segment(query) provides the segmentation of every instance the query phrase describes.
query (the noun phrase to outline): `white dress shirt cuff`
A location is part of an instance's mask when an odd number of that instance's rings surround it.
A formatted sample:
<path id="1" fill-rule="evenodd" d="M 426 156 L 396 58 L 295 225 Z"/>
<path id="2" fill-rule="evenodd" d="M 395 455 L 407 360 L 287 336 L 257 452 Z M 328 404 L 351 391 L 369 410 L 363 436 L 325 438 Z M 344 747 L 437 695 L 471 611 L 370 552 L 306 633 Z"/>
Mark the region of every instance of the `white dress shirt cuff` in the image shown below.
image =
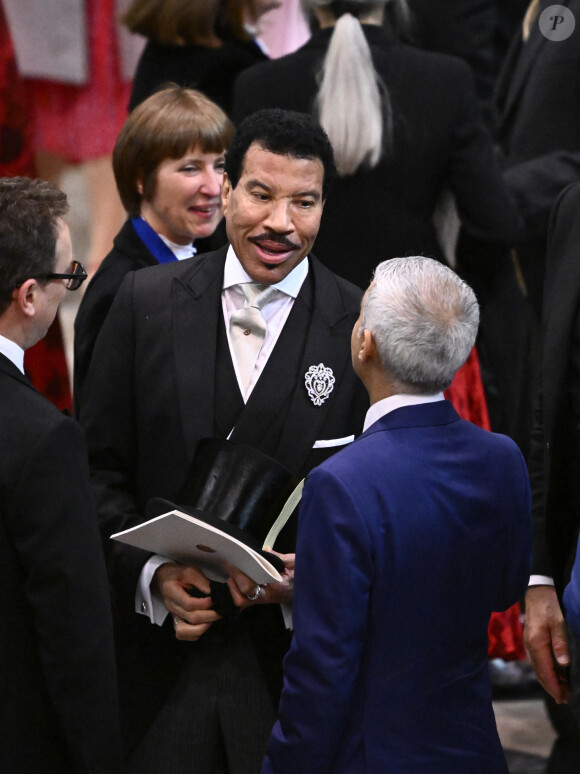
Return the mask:
<path id="1" fill-rule="evenodd" d="M 530 577 L 528 586 L 546 585 L 555 586 L 553 578 L 548 576 L 538 575 L 531 575 Z"/>
<path id="2" fill-rule="evenodd" d="M 292 604 L 286 603 L 281 603 L 280 605 L 283 618 L 286 629 L 293 630 L 293 609 Z"/>
<path id="3" fill-rule="evenodd" d="M 168 612 L 160 596 L 156 593 L 151 591 L 150 585 L 155 572 L 159 566 L 173 561 L 169 558 L 159 555 L 153 555 L 144 566 L 141 572 L 137 586 L 135 598 L 135 609 L 136 613 L 148 616 L 152 623 L 161 626 L 164 622 Z"/>

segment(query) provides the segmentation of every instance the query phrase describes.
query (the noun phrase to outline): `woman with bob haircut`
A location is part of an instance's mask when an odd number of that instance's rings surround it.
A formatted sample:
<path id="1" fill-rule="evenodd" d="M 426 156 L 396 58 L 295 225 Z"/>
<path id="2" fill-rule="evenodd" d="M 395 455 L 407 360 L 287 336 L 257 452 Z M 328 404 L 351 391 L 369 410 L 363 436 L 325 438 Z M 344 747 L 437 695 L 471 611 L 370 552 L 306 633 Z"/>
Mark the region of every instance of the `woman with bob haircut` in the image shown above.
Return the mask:
<path id="1" fill-rule="evenodd" d="M 234 133 L 233 125 L 221 109 L 199 92 L 173 85 L 149 97 L 129 115 L 118 137 L 113 154 L 113 169 L 119 194 L 129 217 L 114 240 L 114 247 L 104 260 L 87 288 L 75 321 L 74 366 L 74 400 L 78 410 L 96 338 L 122 280 L 127 273 L 144 267 L 191 257 L 197 253 L 214 249 L 226 242 L 225 231 L 213 235 L 222 219 L 221 191 L 226 152 Z"/>

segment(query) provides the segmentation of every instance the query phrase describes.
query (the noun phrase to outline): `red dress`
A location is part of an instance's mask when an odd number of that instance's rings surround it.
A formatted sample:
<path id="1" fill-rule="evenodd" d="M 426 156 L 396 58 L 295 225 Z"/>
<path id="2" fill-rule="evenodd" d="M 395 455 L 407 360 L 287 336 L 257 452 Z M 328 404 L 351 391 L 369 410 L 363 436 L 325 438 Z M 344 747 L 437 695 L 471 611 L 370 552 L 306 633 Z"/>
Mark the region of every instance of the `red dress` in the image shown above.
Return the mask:
<path id="1" fill-rule="evenodd" d="M 16 68 L 12 44 L 1 5 L 0 6 L 0 176 L 21 176 L 34 177 L 35 172 L 31 143 L 28 101 Z M 25 353 L 25 370 L 35 387 L 61 409 L 71 409 L 71 394 L 60 324 L 57 317 L 50 328 L 46 337 Z"/>
<path id="2" fill-rule="evenodd" d="M 115 14 L 115 0 L 87 0 L 87 17 L 89 61 L 89 84 L 79 86 L 41 79 L 27 79 L 33 131 L 32 141 L 34 150 L 61 155 L 71 163 L 78 163 L 111 154 L 118 134 L 127 116 L 131 82 L 122 80 Z"/>

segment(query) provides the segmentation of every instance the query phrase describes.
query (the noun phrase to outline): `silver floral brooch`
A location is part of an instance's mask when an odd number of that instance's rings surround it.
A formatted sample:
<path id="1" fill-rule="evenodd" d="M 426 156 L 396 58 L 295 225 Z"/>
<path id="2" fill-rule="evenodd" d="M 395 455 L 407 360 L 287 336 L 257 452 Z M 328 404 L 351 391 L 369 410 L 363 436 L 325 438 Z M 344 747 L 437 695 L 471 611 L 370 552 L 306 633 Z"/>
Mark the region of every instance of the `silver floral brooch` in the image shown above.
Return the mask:
<path id="1" fill-rule="evenodd" d="M 322 363 L 310 366 L 305 375 L 305 386 L 309 396 L 315 406 L 321 406 L 327 399 L 334 388 L 335 379 L 332 369 L 326 366 Z"/>

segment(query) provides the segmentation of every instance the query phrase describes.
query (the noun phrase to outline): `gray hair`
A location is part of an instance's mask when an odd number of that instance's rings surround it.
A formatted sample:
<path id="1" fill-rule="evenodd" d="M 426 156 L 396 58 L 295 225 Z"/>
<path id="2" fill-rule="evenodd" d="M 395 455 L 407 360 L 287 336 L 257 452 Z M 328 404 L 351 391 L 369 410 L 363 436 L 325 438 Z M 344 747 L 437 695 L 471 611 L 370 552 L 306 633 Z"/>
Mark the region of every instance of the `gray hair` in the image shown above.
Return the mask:
<path id="1" fill-rule="evenodd" d="M 352 175 L 362 166 L 375 167 L 383 155 L 391 155 L 393 140 L 393 115 L 388 89 L 375 70 L 370 49 L 357 16 L 360 7 L 360 15 L 389 4 L 397 7 L 397 13 L 401 16 L 408 14 L 407 0 L 349 0 L 345 2 L 334 2 L 330 0 L 301 0 L 307 11 L 317 6 L 325 6 L 338 16 L 326 55 L 319 74 L 319 88 L 314 107 L 316 116 L 326 131 L 333 146 L 337 169 L 340 176 Z"/>
<path id="2" fill-rule="evenodd" d="M 451 383 L 456 372 L 467 359 L 475 342 L 479 323 L 479 308 L 474 291 L 449 268 L 430 258 L 416 256 L 387 260 L 378 265 L 372 282 L 364 297 L 361 312 L 361 330 L 368 329 L 372 333 L 382 366 L 394 382 L 398 392 L 432 394 L 447 388 Z"/>

